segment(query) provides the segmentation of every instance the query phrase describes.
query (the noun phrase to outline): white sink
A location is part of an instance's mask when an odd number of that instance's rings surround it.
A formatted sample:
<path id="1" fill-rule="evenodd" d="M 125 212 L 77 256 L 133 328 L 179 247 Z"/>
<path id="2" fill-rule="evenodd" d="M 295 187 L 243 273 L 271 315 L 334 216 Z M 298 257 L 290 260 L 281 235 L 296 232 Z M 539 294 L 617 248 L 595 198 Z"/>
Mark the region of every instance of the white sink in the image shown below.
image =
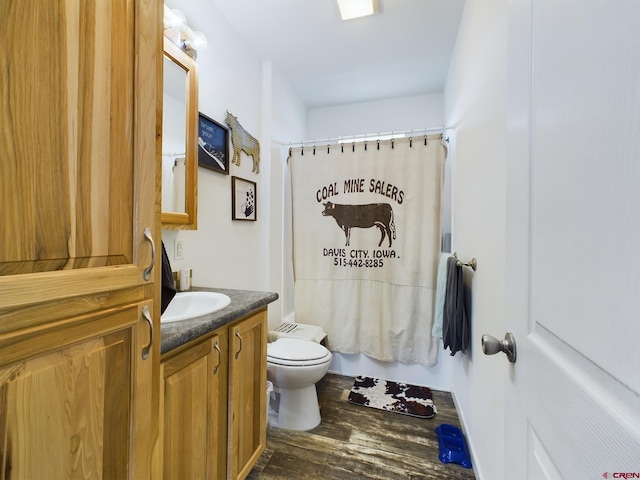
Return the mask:
<path id="1" fill-rule="evenodd" d="M 230 304 L 230 297 L 222 293 L 203 291 L 196 291 L 194 292 L 181 292 L 177 293 L 169 304 L 167 308 L 161 316 L 161 323 L 165 323 L 181 321 L 212 313 L 221 309 Z"/>

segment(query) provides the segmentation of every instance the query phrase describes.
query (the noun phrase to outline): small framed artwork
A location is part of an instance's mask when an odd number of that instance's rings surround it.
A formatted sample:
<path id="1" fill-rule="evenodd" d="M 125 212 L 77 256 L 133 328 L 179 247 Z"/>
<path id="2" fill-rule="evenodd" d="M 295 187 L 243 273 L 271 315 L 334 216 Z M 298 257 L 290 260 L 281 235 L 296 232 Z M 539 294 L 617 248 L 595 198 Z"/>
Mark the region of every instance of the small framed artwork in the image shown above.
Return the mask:
<path id="1" fill-rule="evenodd" d="M 229 157 L 228 153 L 229 137 L 229 131 L 226 127 L 203 114 L 199 112 L 198 129 L 198 165 L 211 170 L 228 175 L 229 173 Z"/>
<path id="2" fill-rule="evenodd" d="M 232 219 L 237 220 L 256 221 L 257 217 L 257 206 L 256 183 L 251 181 L 234 176 L 232 176 Z"/>

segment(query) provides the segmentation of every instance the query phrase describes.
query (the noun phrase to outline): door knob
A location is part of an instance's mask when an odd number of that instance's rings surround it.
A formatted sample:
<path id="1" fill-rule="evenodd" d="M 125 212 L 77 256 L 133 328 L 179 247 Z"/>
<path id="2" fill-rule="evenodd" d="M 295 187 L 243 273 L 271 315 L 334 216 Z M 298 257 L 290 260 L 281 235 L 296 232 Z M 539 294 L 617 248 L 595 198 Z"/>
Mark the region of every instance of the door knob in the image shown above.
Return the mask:
<path id="1" fill-rule="evenodd" d="M 511 363 L 515 363 L 516 359 L 516 344 L 515 339 L 512 333 L 508 332 L 505 336 L 505 339 L 501 341 L 490 335 L 483 335 L 481 340 L 483 352 L 487 355 L 493 355 L 499 352 L 504 352 Z"/>

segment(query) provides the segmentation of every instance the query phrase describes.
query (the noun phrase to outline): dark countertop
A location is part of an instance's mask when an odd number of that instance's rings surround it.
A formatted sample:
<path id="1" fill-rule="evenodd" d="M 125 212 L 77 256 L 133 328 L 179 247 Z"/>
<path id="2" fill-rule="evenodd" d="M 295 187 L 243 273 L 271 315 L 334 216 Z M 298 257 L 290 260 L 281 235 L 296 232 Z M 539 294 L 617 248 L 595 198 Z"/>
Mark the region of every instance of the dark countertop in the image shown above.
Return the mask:
<path id="1" fill-rule="evenodd" d="M 161 355 L 245 316 L 273 302 L 278 299 L 278 294 L 267 292 L 212 288 L 192 287 L 190 291 L 211 291 L 225 294 L 230 297 L 231 303 L 226 307 L 210 314 L 187 320 L 161 324 Z"/>

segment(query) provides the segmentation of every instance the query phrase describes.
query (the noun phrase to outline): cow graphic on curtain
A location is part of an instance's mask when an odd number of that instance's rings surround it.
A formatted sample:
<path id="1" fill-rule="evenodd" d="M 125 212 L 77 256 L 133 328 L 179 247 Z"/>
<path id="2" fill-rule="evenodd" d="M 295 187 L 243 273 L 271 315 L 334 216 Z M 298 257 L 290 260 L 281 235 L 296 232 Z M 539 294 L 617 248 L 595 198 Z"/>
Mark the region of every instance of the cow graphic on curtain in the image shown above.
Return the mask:
<path id="1" fill-rule="evenodd" d="M 386 203 L 358 205 L 344 205 L 328 202 L 324 204 L 323 216 L 332 216 L 336 221 L 339 227 L 344 231 L 346 239 L 345 246 L 349 246 L 351 228 L 370 228 L 374 226 L 378 227 L 381 233 L 381 237 L 378 246 L 381 245 L 386 236 L 388 236 L 390 248 L 392 245 L 392 239 L 396 239 L 396 232 L 393 220 L 393 211 L 392 206 Z"/>

